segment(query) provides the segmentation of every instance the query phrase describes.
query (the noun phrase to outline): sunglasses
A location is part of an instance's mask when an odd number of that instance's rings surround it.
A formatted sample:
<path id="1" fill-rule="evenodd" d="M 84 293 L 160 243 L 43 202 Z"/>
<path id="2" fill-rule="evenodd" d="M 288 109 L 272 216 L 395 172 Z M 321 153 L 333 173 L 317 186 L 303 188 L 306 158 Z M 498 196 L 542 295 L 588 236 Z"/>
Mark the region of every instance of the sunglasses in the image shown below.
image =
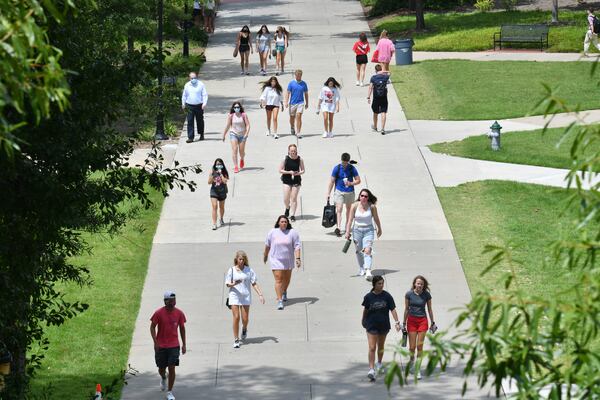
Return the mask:
<path id="1" fill-rule="evenodd" d="M 362 194 L 358 197 L 363 198 L 368 198 L 368 195 L 364 195 Z"/>

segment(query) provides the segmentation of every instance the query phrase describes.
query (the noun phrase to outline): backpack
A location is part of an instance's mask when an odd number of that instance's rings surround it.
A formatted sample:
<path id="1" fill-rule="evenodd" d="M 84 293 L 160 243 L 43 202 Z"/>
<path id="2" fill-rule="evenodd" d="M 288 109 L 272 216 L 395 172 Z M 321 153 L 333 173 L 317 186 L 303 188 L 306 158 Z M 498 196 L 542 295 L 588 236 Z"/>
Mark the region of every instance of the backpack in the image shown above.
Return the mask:
<path id="1" fill-rule="evenodd" d="M 374 86 L 374 97 L 385 97 L 387 94 L 387 82 L 389 78 L 385 77 L 387 78 L 385 80 L 381 79 L 376 80 L 373 86 Z"/>
<path id="2" fill-rule="evenodd" d="M 335 175 L 335 179 L 336 181 L 338 180 L 340 176 L 340 172 L 343 167 L 341 163 L 339 165 L 338 163 L 337 170 Z M 353 174 L 354 172 L 353 168 L 352 170 L 351 168 L 349 172 L 350 174 L 349 178 L 351 178 L 353 179 L 355 175 Z"/>
<path id="3" fill-rule="evenodd" d="M 600 21 L 595 15 L 593 18 L 593 33 L 597 34 L 600 33 Z"/>
<path id="4" fill-rule="evenodd" d="M 328 201 L 323 210 L 322 225 L 323 227 L 328 228 L 335 226 L 337 223 L 336 206 L 332 204 Z"/>

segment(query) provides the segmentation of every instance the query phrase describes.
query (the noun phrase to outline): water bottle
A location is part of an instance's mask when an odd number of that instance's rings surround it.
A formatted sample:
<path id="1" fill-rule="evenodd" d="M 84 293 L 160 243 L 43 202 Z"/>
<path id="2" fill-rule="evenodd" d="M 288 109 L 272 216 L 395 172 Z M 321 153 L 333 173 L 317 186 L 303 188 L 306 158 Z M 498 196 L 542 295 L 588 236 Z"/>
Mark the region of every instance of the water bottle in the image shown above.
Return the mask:
<path id="1" fill-rule="evenodd" d="M 403 328 L 402 331 L 402 337 L 401 346 L 403 347 L 407 347 L 408 332 L 407 332 L 406 328 Z"/>
<path id="2" fill-rule="evenodd" d="M 351 244 L 351 239 L 347 239 L 343 247 L 342 251 L 343 253 L 347 253 L 347 251 L 348 251 Z"/>

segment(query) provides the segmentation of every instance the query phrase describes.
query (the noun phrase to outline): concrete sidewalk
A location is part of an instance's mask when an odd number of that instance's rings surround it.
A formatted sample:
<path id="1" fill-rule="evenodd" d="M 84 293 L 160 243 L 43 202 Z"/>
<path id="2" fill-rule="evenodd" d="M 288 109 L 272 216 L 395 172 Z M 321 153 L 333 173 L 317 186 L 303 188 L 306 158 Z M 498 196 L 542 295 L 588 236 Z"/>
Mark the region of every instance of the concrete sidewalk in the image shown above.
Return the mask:
<path id="1" fill-rule="evenodd" d="M 552 53 L 528 50 L 524 51 L 512 50 L 490 51 L 472 52 L 429 52 L 417 51 L 413 52 L 413 60 L 416 62 L 428 60 L 454 59 L 478 61 L 526 61 L 549 62 L 554 62 L 597 61 L 600 54 L 591 52 L 588 58 L 582 55 L 584 53 Z"/>
<path id="2" fill-rule="evenodd" d="M 266 1 L 224 3 L 217 20 L 217 30 L 206 51 L 207 61 L 199 76 L 207 84 L 206 141 L 187 144 L 182 136 L 175 158 L 182 164 L 202 163 L 206 172 L 195 177 L 199 186 L 196 192 L 174 190 L 165 202 L 155 239 L 128 362 L 139 372 L 123 390 L 123 399 L 161 399 L 149 330 L 149 319 L 153 311 L 162 305 L 162 292 L 168 288 L 177 291 L 179 307 L 187 313 L 188 354 L 182 356 L 175 391 L 177 399 L 331 399 L 388 398 L 388 393 L 381 378 L 374 384 L 367 381 L 367 338 L 360 324 L 362 298 L 370 289 L 370 284 L 358 276 L 355 255 L 340 252 L 344 241 L 319 225 L 328 179 L 342 152 L 349 152 L 355 160 L 364 184 L 377 194 L 384 235 L 375 243 L 374 269 L 386 277 L 386 289 L 394 296 L 402 314 L 403 295 L 418 272 L 430 278 L 436 322 L 444 330 L 456 315 L 456 309 L 470 300 L 470 294 L 449 229 L 427 169 L 396 96 L 391 92 L 387 136 L 370 132 L 371 112 L 366 100 L 367 87 L 355 87 L 355 59 L 351 48 L 359 32 L 369 31 L 359 1 L 335 0 L 324 2 L 318 0 Z M 279 141 L 266 136 L 264 111 L 258 108 L 259 82 L 266 79 L 258 75 L 239 76 L 239 59 L 231 58 L 236 34 L 247 23 L 255 33 L 263 22 L 272 29 L 281 23 L 292 32 L 286 70 L 301 68 L 309 86 L 310 106 L 304 116 L 303 140 L 289 135 L 287 111 L 280 116 Z M 261 263 L 265 235 L 284 210 L 278 168 L 289 143 L 297 143 L 307 171 L 303 178 L 298 219 L 294 224 L 303 241 L 303 268 L 293 274 L 289 304 L 284 311 L 276 311 L 271 271 Z M 242 98 L 253 128 L 247 146 L 246 168 L 230 180 L 225 227 L 211 231 L 207 172 L 216 157 L 222 157 L 232 173 L 229 143 L 220 141 L 230 103 Z M 231 314 L 224 305 L 226 292 L 223 281 L 236 249 L 246 250 L 268 301 L 265 305 L 253 304 L 248 341 L 239 349 L 232 349 Z M 460 368 L 454 365 L 445 373 L 402 388 L 393 387 L 389 397 L 425 399 L 459 398 L 463 382 Z M 317 95 L 328 76 L 333 76 L 343 84 L 340 113 L 335 118 L 334 139 L 322 139 L 322 117 L 314 115 Z M 476 399 L 487 397 L 488 390 L 478 391 L 473 382 L 465 398 Z M 288 72 L 279 79 L 284 87 L 294 77 Z M 401 339 L 398 333 L 389 333 L 389 345 Z M 257 54 L 251 56 L 251 71 L 257 71 Z M 393 354 L 388 351 L 384 359 L 389 361 Z"/>

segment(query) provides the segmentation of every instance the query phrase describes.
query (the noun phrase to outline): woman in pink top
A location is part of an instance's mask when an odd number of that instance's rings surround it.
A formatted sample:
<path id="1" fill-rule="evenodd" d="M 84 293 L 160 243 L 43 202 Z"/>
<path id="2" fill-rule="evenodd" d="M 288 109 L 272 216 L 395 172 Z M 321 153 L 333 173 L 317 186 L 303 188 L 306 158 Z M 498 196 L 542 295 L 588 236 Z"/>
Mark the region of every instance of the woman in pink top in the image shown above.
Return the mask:
<path id="1" fill-rule="evenodd" d="M 228 131 L 232 149 L 232 157 L 234 165 L 234 173 L 238 173 L 240 169 L 243 169 L 245 165 L 244 161 L 246 141 L 250 131 L 250 123 L 242 105 L 239 101 L 235 101 L 232 105 L 227 120 L 227 124 L 223 133 L 223 140 L 224 142 Z M 238 168 L 238 152 L 240 164 Z"/>
<path id="2" fill-rule="evenodd" d="M 283 302 L 287 301 L 287 289 L 290 283 L 293 267 L 300 268 L 301 264 L 301 243 L 297 231 L 293 230 L 288 218 L 284 215 L 280 215 L 278 218 L 274 228 L 270 230 L 266 239 L 263 259 L 265 263 L 269 260 L 275 281 L 275 288 L 278 304 L 277 309 L 282 311 L 284 307 Z"/>
<path id="3" fill-rule="evenodd" d="M 388 38 L 388 34 L 386 30 L 382 30 L 376 49 L 378 53 L 378 61 L 382 66 L 382 70 L 385 72 L 389 72 L 389 64 L 393 56 L 395 49 L 393 42 Z"/>

